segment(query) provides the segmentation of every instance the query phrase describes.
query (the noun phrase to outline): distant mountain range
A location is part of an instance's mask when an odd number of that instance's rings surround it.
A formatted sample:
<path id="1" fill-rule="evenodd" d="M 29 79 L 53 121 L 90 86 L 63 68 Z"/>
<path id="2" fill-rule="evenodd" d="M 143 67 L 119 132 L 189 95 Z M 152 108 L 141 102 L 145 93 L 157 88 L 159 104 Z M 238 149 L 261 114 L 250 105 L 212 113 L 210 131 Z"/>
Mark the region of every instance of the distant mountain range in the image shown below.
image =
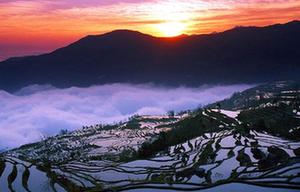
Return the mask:
<path id="1" fill-rule="evenodd" d="M 100 35 L 87 36 L 66 47 L 58 49 L 51 53 L 35 56 L 12 58 L 0 63 L 0 89 L 12 92 L 32 84 L 50 84 L 57 87 L 84 86 L 99 84 L 119 82 L 128 83 L 145 83 L 150 82 L 167 86 L 179 85 L 196 86 L 204 84 L 254 83 L 279 80 L 291 80 L 300 79 L 300 21 L 292 21 L 292 22 L 264 27 L 237 27 L 224 32 L 204 35 L 194 35 L 188 36 L 184 35 L 172 38 L 159 38 L 133 31 L 125 30 L 119 30 Z"/>

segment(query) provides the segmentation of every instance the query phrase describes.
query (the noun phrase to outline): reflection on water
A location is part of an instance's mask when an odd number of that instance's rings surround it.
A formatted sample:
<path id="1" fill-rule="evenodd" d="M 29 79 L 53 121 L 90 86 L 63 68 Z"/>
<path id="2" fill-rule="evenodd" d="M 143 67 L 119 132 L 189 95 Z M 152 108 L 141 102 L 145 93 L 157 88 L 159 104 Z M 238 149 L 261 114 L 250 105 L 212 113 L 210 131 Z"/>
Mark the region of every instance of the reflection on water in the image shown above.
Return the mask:
<path id="1" fill-rule="evenodd" d="M 178 145 L 174 146 L 152 158 L 127 162 L 116 162 L 105 160 L 88 161 L 84 162 L 74 161 L 55 165 L 35 163 L 29 163 L 7 155 L 0 160 L 0 182 L 1 192 L 12 191 L 76 191 L 100 191 L 110 189 L 126 191 L 154 191 L 179 190 L 183 191 L 187 190 L 202 191 L 206 192 L 215 191 L 225 191 L 238 192 L 242 190 L 245 192 L 252 191 L 279 192 L 295 191 L 300 189 L 300 160 L 292 151 L 300 146 L 300 142 L 292 142 L 276 137 L 266 135 L 251 131 L 249 135 L 244 135 L 228 130 L 199 137 Z M 261 162 L 258 152 L 264 153 L 268 152 L 268 155 L 273 157 L 273 162 Z M 234 142 L 235 146 L 227 145 L 229 138 Z M 281 154 L 281 156 L 276 156 L 276 154 Z M 274 162 L 278 163 L 274 167 Z M 220 145 L 222 142 L 224 146 Z"/>
<path id="2" fill-rule="evenodd" d="M 269 192 L 296 192 L 300 191 L 297 189 L 293 189 L 275 188 L 265 187 L 252 185 L 239 183 L 228 183 L 230 184 L 225 184 L 211 188 L 198 190 L 195 191 L 204 192 L 248 192 L 256 192 L 260 191 Z M 177 190 L 156 189 L 152 189 L 142 188 L 140 189 L 136 189 L 128 190 L 128 192 L 170 192 L 175 191 Z"/>

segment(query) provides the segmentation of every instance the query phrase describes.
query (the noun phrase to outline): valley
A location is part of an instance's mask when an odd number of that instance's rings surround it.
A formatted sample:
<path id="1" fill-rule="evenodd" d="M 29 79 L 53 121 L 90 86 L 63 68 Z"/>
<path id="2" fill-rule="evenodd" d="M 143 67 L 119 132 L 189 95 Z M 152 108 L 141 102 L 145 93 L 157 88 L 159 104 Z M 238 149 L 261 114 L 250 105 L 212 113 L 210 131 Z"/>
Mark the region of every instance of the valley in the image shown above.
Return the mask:
<path id="1" fill-rule="evenodd" d="M 125 122 L 121 122 L 113 125 L 100 125 L 86 126 L 73 132 L 62 132 L 56 136 L 50 137 L 40 142 L 24 145 L 19 148 L 3 152 L 0 157 L 0 188 L 4 191 L 160 191 L 168 190 L 175 191 L 209 191 L 215 189 L 233 189 L 237 186 L 244 186 L 245 190 L 286 191 L 295 191 L 300 189 L 300 137 L 299 90 L 297 82 L 277 82 L 257 86 L 240 93 L 236 93 L 230 98 L 204 107 L 175 114 L 171 112 L 167 115 L 153 116 L 143 116 L 135 115 Z"/>

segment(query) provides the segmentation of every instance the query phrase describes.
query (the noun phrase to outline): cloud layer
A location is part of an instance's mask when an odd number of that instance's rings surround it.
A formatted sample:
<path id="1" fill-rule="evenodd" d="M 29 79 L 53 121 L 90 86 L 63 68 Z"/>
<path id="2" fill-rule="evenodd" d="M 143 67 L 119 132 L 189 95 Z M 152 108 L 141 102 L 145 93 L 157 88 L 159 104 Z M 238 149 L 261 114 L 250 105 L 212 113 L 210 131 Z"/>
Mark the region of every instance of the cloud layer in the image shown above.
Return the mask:
<path id="1" fill-rule="evenodd" d="M 217 86 L 213 87 L 185 88 L 186 87 L 170 88 L 156 87 L 149 85 L 110 84 L 112 85 L 93 86 L 88 88 L 78 88 L 74 87 L 66 89 L 58 89 L 51 86 L 40 86 L 36 85 L 24 88 L 14 94 L 10 94 L 4 91 L 0 91 L 0 148 L 7 147 L 16 147 L 20 145 L 40 140 L 43 135 L 55 135 L 62 129 L 74 130 L 80 128 L 85 125 L 90 125 L 100 123 L 111 123 L 123 120 L 134 114 L 165 114 L 168 110 L 173 110 L 177 111 L 195 108 L 200 105 L 204 105 L 230 96 L 234 92 L 243 90 L 249 87 L 248 85 Z"/>

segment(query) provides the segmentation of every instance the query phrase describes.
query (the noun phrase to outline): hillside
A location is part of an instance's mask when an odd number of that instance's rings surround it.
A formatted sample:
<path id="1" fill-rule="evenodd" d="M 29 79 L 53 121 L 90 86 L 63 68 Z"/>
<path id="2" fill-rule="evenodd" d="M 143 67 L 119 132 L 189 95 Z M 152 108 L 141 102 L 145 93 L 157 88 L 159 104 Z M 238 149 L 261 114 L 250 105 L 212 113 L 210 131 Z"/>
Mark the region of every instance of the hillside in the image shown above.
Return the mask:
<path id="1" fill-rule="evenodd" d="M 242 98 L 252 97 L 259 93 L 264 93 L 261 97 L 257 97 L 256 102 L 249 102 L 246 107 L 242 104 L 234 105 L 239 110 L 226 110 L 222 108 L 224 101 L 216 108 L 208 107 L 173 115 L 151 116 L 134 116 L 127 121 L 112 125 L 102 125 L 86 126 L 74 132 L 63 132 L 58 135 L 36 143 L 28 144 L 1 154 L 0 159 L 0 188 L 4 190 L 29 191 L 100 191 L 152 190 L 166 190 L 181 191 L 205 189 L 216 187 L 216 190 L 228 190 L 237 185 L 251 187 L 251 191 L 272 191 L 276 188 L 281 191 L 295 191 L 300 189 L 299 181 L 300 177 L 300 103 L 294 98 L 299 96 L 299 89 L 296 82 L 287 81 L 261 85 L 237 94 Z M 283 94 L 271 102 L 264 96 L 271 91 Z M 238 97 L 234 95 L 226 101 L 235 101 Z"/>
<path id="2" fill-rule="evenodd" d="M 300 103 L 300 82 L 294 81 L 280 81 L 282 82 L 269 83 L 265 83 L 247 90 L 240 92 L 235 93 L 232 97 L 225 99 L 216 103 L 210 104 L 206 108 L 213 107 L 217 107 L 219 104 L 221 108 L 229 110 L 233 110 L 246 109 L 252 107 L 262 107 L 265 105 L 271 105 L 280 101 L 286 104 L 295 103 Z"/>
<path id="3" fill-rule="evenodd" d="M 202 35 L 181 36 L 172 38 L 159 38 L 133 31 L 119 30 L 100 35 L 87 36 L 72 44 L 48 54 L 8 59 L 0 63 L 0 89 L 11 92 L 32 84 L 50 84 L 57 87 L 86 86 L 116 82 L 137 83 L 146 83 L 150 82 L 169 86 L 178 85 L 197 86 L 205 84 L 257 83 L 284 79 L 289 80 L 299 79 L 300 68 L 299 63 L 300 21 L 294 21 L 289 23 L 262 27 L 238 27 L 227 31 L 214 34 Z"/>

